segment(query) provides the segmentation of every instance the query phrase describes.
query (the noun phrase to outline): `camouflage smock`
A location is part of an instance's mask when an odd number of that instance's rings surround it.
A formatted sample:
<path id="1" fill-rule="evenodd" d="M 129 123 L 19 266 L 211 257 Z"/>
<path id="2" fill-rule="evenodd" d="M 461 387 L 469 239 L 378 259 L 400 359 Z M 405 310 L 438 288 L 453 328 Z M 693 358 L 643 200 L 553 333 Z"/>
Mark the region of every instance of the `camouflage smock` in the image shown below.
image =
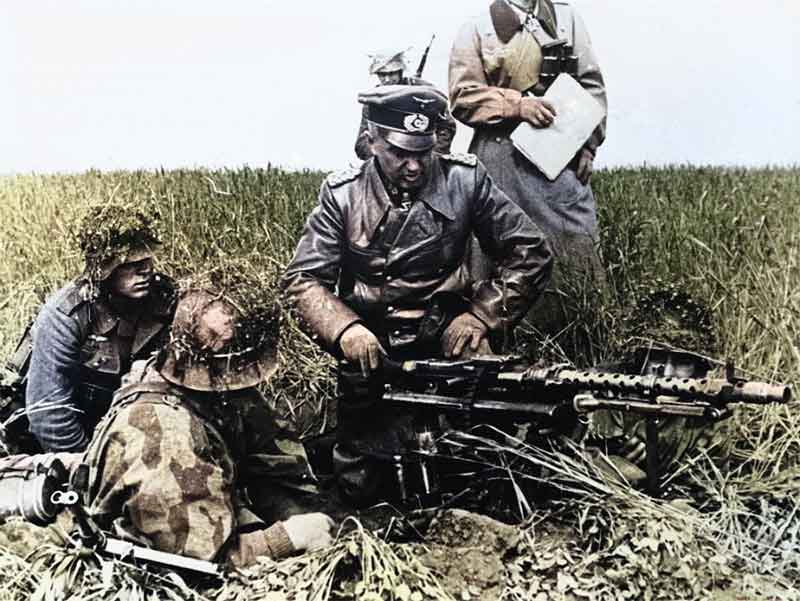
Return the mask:
<path id="1" fill-rule="evenodd" d="M 294 549 L 280 521 L 269 527 L 252 512 L 247 501 L 249 488 L 257 482 L 260 487 L 279 487 L 278 480 L 306 481 L 309 486 L 312 477 L 303 458 L 282 453 L 274 438 L 274 424 L 260 395 L 235 398 L 225 398 L 169 385 L 150 363 L 115 395 L 111 411 L 98 427 L 85 458 L 90 470 L 86 502 L 89 512 L 103 529 L 164 551 L 206 560 L 226 560 L 237 566 L 251 564 L 260 554 L 275 558 L 290 554 Z"/>

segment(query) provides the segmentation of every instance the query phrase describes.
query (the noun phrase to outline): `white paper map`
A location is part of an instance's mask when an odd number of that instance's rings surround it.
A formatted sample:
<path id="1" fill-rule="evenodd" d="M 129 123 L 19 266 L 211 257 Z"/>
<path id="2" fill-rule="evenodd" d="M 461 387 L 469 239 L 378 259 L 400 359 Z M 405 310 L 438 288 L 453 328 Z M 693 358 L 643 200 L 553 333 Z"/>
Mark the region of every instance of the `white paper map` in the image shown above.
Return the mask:
<path id="1" fill-rule="evenodd" d="M 538 129 L 526 122 L 521 123 L 510 136 L 515 147 L 529 160 L 544 173 L 549 180 L 555 180 L 587 140 L 604 117 L 604 108 L 570 75 L 561 73 L 556 79 L 543 97 L 554 105 L 557 113 L 554 122 L 547 128 Z"/>

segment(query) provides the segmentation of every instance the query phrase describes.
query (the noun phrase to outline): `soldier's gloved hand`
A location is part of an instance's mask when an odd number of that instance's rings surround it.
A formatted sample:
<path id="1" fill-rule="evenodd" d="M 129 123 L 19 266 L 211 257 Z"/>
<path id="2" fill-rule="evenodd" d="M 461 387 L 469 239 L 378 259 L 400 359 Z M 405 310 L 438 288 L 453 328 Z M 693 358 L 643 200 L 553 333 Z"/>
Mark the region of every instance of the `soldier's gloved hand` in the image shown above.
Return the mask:
<path id="1" fill-rule="evenodd" d="M 314 551 L 328 546 L 334 541 L 331 533 L 335 525 L 330 517 L 322 513 L 310 513 L 291 516 L 282 523 L 294 548 L 299 551 Z"/>
<path id="2" fill-rule="evenodd" d="M 582 148 L 576 155 L 576 175 L 579 181 L 584 185 L 588 184 L 589 181 L 593 172 L 593 167 L 594 153 L 590 150 L 586 148 Z"/>
<path id="3" fill-rule="evenodd" d="M 387 354 L 381 346 L 376 336 L 368 329 L 360 324 L 356 323 L 347 328 L 340 338 L 340 346 L 345 359 L 352 363 L 358 363 L 365 378 L 369 376 L 371 370 L 377 369 L 380 365 L 381 354 Z"/>
<path id="4" fill-rule="evenodd" d="M 557 113 L 555 107 L 548 101 L 540 98 L 530 97 L 523 97 L 520 102 L 519 113 L 520 118 L 537 128 L 548 128 L 553 122 Z"/>
<path id="5" fill-rule="evenodd" d="M 640 465 L 646 460 L 646 444 L 636 433 L 631 433 L 626 437 L 624 442 L 621 447 L 620 452 L 625 459 L 630 462 L 635 464 Z"/>
<path id="6" fill-rule="evenodd" d="M 444 356 L 448 358 L 461 356 L 465 349 L 470 349 L 474 352 L 481 348 L 482 341 L 485 342 L 488 330 L 484 323 L 471 313 L 465 312 L 454 319 L 447 328 L 442 337 L 442 348 Z"/>

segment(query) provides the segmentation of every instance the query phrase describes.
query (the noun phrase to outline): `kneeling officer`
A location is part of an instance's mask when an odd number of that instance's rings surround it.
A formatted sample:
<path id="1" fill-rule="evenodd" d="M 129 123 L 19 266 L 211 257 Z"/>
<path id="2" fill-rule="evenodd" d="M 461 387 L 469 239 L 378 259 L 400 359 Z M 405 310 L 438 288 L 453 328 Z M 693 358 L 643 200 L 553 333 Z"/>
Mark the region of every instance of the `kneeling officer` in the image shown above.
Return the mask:
<path id="1" fill-rule="evenodd" d="M 308 219 L 294 257 L 285 274 L 283 284 L 308 333 L 333 355 L 360 366 L 365 375 L 380 366 L 381 354 L 396 358 L 431 356 L 457 357 L 470 352 L 489 351 L 489 338 L 498 339 L 519 321 L 542 291 L 551 271 L 552 252 L 543 234 L 524 212 L 493 184 L 482 164 L 472 155 L 438 155 L 433 152 L 437 123 L 446 116 L 446 97 L 432 86 L 381 86 L 360 94 L 359 101 L 367 107 L 367 137 L 373 156 L 360 167 L 329 176 L 321 188 L 318 205 Z M 356 407 L 340 401 L 338 441 L 333 458 L 343 492 L 352 499 L 367 502 L 385 492 L 380 474 L 387 459 L 400 451 L 398 418 L 379 407 Z M 493 278 L 474 282 L 464 261 L 468 241 L 473 234 L 498 267 Z"/>

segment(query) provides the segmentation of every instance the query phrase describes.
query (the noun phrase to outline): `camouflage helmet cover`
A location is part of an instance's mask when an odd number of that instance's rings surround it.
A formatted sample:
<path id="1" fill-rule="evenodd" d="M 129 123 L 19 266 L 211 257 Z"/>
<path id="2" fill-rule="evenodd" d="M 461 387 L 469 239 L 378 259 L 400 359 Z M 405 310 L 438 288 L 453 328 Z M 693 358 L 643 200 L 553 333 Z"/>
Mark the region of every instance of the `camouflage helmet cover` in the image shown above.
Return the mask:
<path id="1" fill-rule="evenodd" d="M 267 380 L 277 370 L 277 344 L 280 317 L 278 309 L 249 311 L 246 315 L 239 308 L 237 302 L 225 293 L 215 289 L 186 289 L 178 303 L 170 335 L 170 340 L 161 354 L 159 371 L 164 378 L 176 385 L 199 391 L 230 391 L 253 387 Z"/>
<path id="2" fill-rule="evenodd" d="M 389 73 L 399 71 L 405 71 L 407 67 L 405 56 L 407 49 L 397 51 L 381 52 L 370 56 L 372 60 L 370 66 L 369 71 L 371 75 L 376 75 L 382 73 Z"/>
<path id="3" fill-rule="evenodd" d="M 650 345 L 655 344 L 659 348 L 697 350 L 709 354 L 714 354 L 719 350 L 712 312 L 699 300 L 689 293 L 685 287 L 678 283 L 664 281 L 656 276 L 635 290 L 635 301 L 633 310 L 623 320 L 623 328 L 629 338 L 648 340 Z"/>
<path id="4" fill-rule="evenodd" d="M 156 208 L 149 203 L 131 200 L 126 202 L 117 201 L 91 207 L 84 217 L 80 225 L 77 237 L 85 262 L 84 277 L 95 284 L 107 279 L 115 269 L 121 265 L 153 257 L 155 251 L 160 244 L 159 234 L 157 230 L 160 216 Z"/>

